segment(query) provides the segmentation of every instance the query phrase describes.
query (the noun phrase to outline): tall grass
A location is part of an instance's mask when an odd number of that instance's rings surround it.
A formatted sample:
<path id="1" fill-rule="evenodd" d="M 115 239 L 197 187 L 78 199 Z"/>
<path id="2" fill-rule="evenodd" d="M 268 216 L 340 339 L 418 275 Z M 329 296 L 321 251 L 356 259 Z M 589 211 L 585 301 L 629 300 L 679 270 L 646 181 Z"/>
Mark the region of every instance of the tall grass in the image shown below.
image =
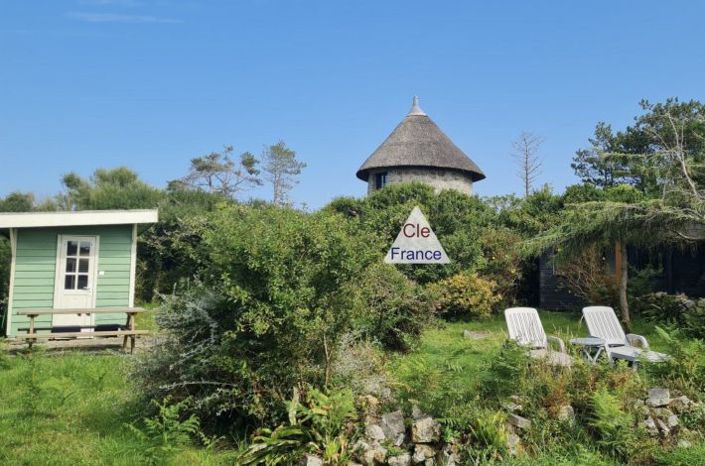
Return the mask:
<path id="1" fill-rule="evenodd" d="M 152 439 L 136 434 L 128 425 L 142 423 L 146 410 L 135 398 L 135 391 L 127 378 L 127 356 L 112 353 L 90 354 L 78 352 L 51 354 L 34 351 L 0 358 L 0 464 L 7 465 L 23 464 L 32 465 L 81 465 L 190 464 L 218 464 L 225 461 L 226 456 L 206 449 L 185 446 L 177 451 L 154 451 Z"/>

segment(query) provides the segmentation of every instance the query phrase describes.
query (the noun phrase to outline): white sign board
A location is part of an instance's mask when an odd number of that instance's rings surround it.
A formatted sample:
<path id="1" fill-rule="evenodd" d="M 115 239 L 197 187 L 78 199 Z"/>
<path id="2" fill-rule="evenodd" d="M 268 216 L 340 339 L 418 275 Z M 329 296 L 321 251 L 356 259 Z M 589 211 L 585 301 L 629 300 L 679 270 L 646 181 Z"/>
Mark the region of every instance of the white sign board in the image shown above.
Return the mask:
<path id="1" fill-rule="evenodd" d="M 443 248 L 422 212 L 418 207 L 414 207 L 384 259 L 385 263 L 402 264 L 445 264 L 450 262 Z"/>

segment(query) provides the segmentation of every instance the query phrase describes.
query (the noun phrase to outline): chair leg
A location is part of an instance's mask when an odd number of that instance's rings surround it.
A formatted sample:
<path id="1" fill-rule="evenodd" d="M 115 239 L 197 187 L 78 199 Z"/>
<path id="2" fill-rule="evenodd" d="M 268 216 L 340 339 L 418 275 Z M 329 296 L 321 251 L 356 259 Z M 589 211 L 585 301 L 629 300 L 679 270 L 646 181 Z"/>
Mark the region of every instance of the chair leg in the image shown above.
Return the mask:
<path id="1" fill-rule="evenodd" d="M 134 350 L 135 344 L 135 340 L 136 338 L 133 334 L 130 338 L 131 342 L 130 349 L 130 353 L 132 354 Z"/>
<path id="2" fill-rule="evenodd" d="M 122 351 L 126 351 L 127 346 L 128 336 L 125 335 L 123 338 L 122 349 Z"/>

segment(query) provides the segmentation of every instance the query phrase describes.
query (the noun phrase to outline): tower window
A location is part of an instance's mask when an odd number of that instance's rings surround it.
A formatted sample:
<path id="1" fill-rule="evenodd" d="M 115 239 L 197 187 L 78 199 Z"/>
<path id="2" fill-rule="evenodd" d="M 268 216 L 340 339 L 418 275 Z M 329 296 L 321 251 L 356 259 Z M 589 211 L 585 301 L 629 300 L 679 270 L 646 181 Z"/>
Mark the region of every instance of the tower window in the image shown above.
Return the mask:
<path id="1" fill-rule="evenodd" d="M 387 172 L 383 172 L 375 174 L 375 189 L 381 189 L 386 185 L 387 181 Z"/>

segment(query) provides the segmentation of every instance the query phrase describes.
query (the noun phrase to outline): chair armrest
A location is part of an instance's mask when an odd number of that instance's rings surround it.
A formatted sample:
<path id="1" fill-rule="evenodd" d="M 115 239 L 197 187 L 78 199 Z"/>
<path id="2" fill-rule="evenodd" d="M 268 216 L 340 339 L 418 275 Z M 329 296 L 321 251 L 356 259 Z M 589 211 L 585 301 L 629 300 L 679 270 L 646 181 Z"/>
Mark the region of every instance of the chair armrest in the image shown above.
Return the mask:
<path id="1" fill-rule="evenodd" d="M 566 353 L 566 348 L 565 344 L 562 339 L 556 336 L 548 335 L 547 334 L 547 339 L 550 343 L 552 341 L 558 344 L 559 348 L 560 353 Z"/>
<path id="2" fill-rule="evenodd" d="M 646 338 L 640 335 L 634 334 L 627 334 L 626 337 L 630 345 L 635 346 L 639 346 L 645 349 L 649 349 L 649 345 L 648 342 Z"/>

